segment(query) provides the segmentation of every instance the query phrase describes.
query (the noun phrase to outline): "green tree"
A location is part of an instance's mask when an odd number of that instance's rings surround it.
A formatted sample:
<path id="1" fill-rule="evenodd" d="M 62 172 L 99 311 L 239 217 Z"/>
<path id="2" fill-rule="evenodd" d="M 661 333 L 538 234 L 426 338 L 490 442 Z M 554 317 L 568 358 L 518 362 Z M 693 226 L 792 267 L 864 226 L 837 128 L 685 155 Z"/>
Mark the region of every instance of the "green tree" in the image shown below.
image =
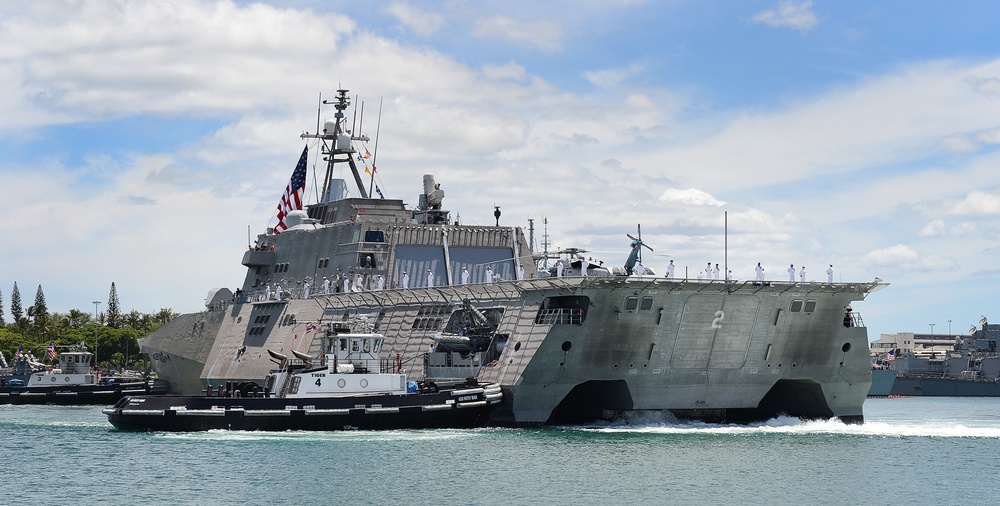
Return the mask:
<path id="1" fill-rule="evenodd" d="M 121 314 L 119 298 L 118 297 L 115 283 L 112 282 L 109 294 L 106 316 L 107 325 L 113 328 L 119 328 L 121 325 Z"/>
<path id="2" fill-rule="evenodd" d="M 32 306 L 33 312 L 34 324 L 39 335 L 43 334 L 43 329 L 46 329 L 49 316 L 44 294 L 41 285 L 39 285 L 36 292 L 35 301 L 34 305 Z"/>
<path id="3" fill-rule="evenodd" d="M 84 326 L 92 321 L 92 314 L 75 309 L 71 309 L 67 317 L 70 328 L 78 328 Z"/>
<path id="4" fill-rule="evenodd" d="M 15 324 L 19 326 L 21 325 L 21 320 L 23 317 L 23 309 L 19 289 L 15 280 L 11 296 L 11 315 Z"/>

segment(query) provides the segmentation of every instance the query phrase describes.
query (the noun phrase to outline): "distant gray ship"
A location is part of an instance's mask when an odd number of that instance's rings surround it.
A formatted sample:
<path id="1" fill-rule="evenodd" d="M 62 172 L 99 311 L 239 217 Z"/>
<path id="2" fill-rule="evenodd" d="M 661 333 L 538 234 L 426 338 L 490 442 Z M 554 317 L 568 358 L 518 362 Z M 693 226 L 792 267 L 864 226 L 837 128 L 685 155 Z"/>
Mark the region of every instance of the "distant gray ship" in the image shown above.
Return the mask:
<path id="1" fill-rule="evenodd" d="M 968 397 L 1000 397 L 1000 354 L 997 344 L 1000 339 L 1000 324 L 989 324 L 984 317 L 978 330 L 974 328 L 970 335 L 952 337 L 951 349 L 940 353 L 918 353 L 905 349 L 894 349 L 877 357 L 873 372 L 873 386 L 869 396 L 945 396 Z M 947 340 L 946 336 L 935 336 L 940 340 Z"/>
<path id="2" fill-rule="evenodd" d="M 204 312 L 182 315 L 141 341 L 142 351 L 151 355 L 158 377 L 169 380 L 173 393 L 195 395 L 211 385 L 258 381 L 273 367 L 267 352 L 316 354 L 334 322 L 366 318 L 373 331 L 385 335 L 382 358 L 397 358 L 412 377 L 469 376 L 503 386 L 503 403 L 491 423 L 514 426 L 607 419 L 634 410 L 666 410 L 679 417 L 719 421 L 763 420 L 782 413 L 807 418 L 839 418 L 848 422 L 863 422 L 862 406 L 871 384 L 867 331 L 857 313 L 845 318 L 845 308 L 885 285 L 879 281 L 859 283 L 809 283 L 701 281 L 617 275 L 595 265 L 581 273 L 581 262 L 572 263 L 557 277 L 537 270 L 533 253 L 520 227 L 498 226 L 470 226 L 453 221 L 450 212 L 441 208 L 443 193 L 430 175 L 425 175 L 418 205 L 409 210 L 402 200 L 369 197 L 356 162 L 364 160 L 354 144 L 366 140 L 347 128 L 344 111 L 350 105 L 345 90 L 338 90 L 335 119 L 326 121 L 324 131 L 302 137 L 319 140 L 327 165 L 320 202 L 279 216 L 283 223 L 259 237 L 243 256 L 247 276 L 236 294 L 225 288 L 210 291 Z M 333 177 L 336 164 L 349 165 L 360 197 L 345 198 L 346 182 Z"/>

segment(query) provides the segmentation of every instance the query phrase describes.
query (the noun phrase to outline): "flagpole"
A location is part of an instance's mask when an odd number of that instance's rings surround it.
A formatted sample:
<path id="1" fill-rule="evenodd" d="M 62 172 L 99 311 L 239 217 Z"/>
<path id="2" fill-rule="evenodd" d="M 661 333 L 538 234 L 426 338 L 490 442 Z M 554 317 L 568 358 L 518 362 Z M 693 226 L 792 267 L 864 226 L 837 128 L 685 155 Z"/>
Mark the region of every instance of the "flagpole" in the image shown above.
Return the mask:
<path id="1" fill-rule="evenodd" d="M 372 190 L 374 189 L 374 177 L 376 170 L 377 152 L 379 135 L 380 127 L 380 122 L 382 107 L 382 97 L 380 97 L 380 104 L 377 123 L 375 143 L 374 146 L 374 152 L 372 158 L 372 162 L 373 166 L 370 181 L 369 191 L 369 195 L 373 194 Z"/>

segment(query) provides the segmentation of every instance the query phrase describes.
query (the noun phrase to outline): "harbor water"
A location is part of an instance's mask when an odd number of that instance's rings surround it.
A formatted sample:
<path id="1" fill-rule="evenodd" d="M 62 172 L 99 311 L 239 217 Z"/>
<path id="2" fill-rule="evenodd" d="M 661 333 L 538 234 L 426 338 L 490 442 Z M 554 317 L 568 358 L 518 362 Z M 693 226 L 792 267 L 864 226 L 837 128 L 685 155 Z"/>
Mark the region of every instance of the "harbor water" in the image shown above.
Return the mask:
<path id="1" fill-rule="evenodd" d="M 865 425 L 780 418 L 749 426 L 675 422 L 667 417 L 647 415 L 621 423 L 530 429 L 501 429 L 364 432 L 287 432 L 127 433 L 113 430 L 98 406 L 0 406 L 0 460 L 5 466 L 7 504 L 542 504 L 957 504 L 993 502 L 993 470 L 1000 468 L 1000 398 L 898 398 L 867 400 Z"/>

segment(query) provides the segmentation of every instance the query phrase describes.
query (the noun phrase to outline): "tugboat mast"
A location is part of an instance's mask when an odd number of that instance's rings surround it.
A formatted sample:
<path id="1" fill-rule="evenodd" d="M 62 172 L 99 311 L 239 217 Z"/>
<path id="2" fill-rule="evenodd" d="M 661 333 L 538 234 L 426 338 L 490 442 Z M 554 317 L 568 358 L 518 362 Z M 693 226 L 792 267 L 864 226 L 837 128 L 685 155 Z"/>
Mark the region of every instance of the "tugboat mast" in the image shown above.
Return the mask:
<path id="1" fill-rule="evenodd" d="M 354 159 L 355 150 L 352 145 L 352 141 L 368 141 L 368 136 L 352 136 L 346 127 L 344 110 L 350 105 L 350 100 L 347 94 L 348 90 L 342 89 L 337 91 L 337 97 L 335 102 L 328 102 L 324 100 L 323 104 L 333 104 L 337 110 L 332 121 L 327 119 L 324 123 L 323 132 L 314 134 L 304 133 L 299 137 L 305 139 L 322 139 L 322 152 L 327 162 L 327 168 L 323 186 L 322 199 L 325 202 L 341 197 L 331 195 L 331 183 L 335 164 L 347 162 L 351 168 L 357 187 L 362 198 L 369 198 Z M 344 154 L 343 158 L 337 157 Z"/>

